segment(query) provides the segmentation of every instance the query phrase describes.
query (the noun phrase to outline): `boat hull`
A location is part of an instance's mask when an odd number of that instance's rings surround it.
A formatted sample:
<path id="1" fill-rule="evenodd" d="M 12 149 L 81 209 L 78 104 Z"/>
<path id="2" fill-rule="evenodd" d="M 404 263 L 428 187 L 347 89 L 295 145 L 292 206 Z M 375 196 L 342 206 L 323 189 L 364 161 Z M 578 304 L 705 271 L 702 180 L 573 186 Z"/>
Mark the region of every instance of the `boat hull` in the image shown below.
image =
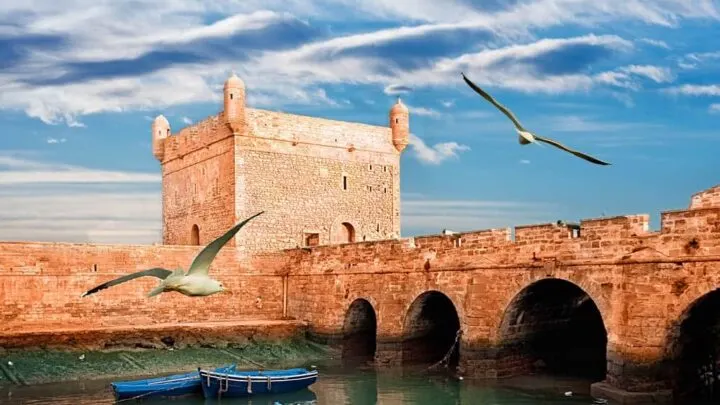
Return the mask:
<path id="1" fill-rule="evenodd" d="M 111 386 L 116 399 L 156 397 L 179 396 L 194 394 L 198 394 L 202 392 L 200 376 L 196 370 L 192 372 L 178 374 L 162 377 L 136 380 L 112 382 Z M 215 369 L 216 372 L 226 372 L 235 370 L 235 365 Z"/>
<path id="2" fill-rule="evenodd" d="M 200 377 L 204 398 L 243 397 L 265 394 L 277 394 L 303 390 L 317 381 L 318 372 L 315 370 L 311 371 L 301 368 L 296 369 L 257 371 L 214 371 L 198 369 L 198 373 Z"/>

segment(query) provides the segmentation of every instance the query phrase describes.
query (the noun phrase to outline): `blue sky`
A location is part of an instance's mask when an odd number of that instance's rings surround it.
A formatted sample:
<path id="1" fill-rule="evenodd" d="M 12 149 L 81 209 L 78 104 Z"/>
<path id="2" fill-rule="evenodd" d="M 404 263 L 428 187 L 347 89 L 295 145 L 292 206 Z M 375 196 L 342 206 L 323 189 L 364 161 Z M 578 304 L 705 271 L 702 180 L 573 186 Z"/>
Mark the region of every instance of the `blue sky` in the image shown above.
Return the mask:
<path id="1" fill-rule="evenodd" d="M 691 194 L 720 183 L 720 44 L 720 2 L 709 0 L 605 0 L 601 2 L 570 0 L 505 1 L 443 0 L 318 0 L 232 0 L 34 1 L 4 0 L 0 6 L 0 240 L 34 240 L 137 243 L 160 241 L 160 171 L 150 149 L 150 120 L 159 113 L 167 116 L 174 130 L 220 111 L 223 82 L 233 69 L 246 81 L 249 106 L 387 126 L 387 112 L 399 94 L 410 108 L 413 140 L 401 158 L 402 236 L 439 233 L 444 228 L 458 231 L 626 214 L 650 213 L 653 228 L 659 228 L 659 211 L 686 208 Z M 461 71 L 512 109 L 528 129 L 613 163 L 606 167 L 593 165 L 551 147 L 521 146 L 509 121 L 462 82 Z"/>

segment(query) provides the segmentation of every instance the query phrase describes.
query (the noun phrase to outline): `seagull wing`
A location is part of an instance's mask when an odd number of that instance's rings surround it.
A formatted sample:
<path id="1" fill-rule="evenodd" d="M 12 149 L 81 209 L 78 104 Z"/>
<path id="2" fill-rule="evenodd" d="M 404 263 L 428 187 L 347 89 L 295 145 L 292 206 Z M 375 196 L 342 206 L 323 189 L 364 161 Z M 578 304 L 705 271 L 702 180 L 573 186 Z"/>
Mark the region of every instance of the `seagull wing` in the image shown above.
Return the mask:
<path id="1" fill-rule="evenodd" d="M 522 125 L 512 112 L 506 107 L 498 102 L 489 94 L 480 88 L 471 81 L 462 73 L 463 78 L 466 83 L 476 92 L 492 104 L 497 108 L 510 119 L 518 130 L 527 131 Z"/>
<path id="2" fill-rule="evenodd" d="M 223 246 L 244 226 L 251 220 L 265 212 L 262 211 L 254 215 L 239 223 L 209 244 L 195 257 L 188 271 L 187 275 L 194 274 L 200 274 L 207 275 L 209 270 L 209 266 Z"/>
<path id="3" fill-rule="evenodd" d="M 133 273 L 114 279 L 99 285 L 85 292 L 80 296 L 83 297 L 92 294 L 104 289 L 138 278 L 146 276 L 150 276 L 158 278 L 163 280 L 169 276 L 173 272 L 163 268 L 152 268 L 149 269 Z"/>
<path id="4" fill-rule="evenodd" d="M 536 135 L 534 135 L 536 140 L 542 142 L 546 143 L 568 152 L 585 160 L 599 165 L 610 165 L 610 163 L 603 161 L 591 156 L 575 150 L 569 148 L 563 145 L 558 142 L 548 138 L 544 138 Z"/>

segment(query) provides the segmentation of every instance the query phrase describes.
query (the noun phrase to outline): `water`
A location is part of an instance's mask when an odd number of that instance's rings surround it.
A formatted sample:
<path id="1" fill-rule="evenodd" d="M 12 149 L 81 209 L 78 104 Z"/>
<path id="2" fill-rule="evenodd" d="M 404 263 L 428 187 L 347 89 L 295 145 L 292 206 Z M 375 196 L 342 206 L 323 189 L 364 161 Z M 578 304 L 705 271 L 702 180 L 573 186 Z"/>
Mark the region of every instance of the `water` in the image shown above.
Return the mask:
<path id="1" fill-rule="evenodd" d="M 145 399 L 141 403 L 148 404 L 194 405 L 200 404 L 275 405 L 307 405 L 311 404 L 326 405 L 397 405 L 408 404 L 457 405 L 461 404 L 474 405 L 587 405 L 600 403 L 589 396 L 589 381 L 536 377 L 526 377 L 498 382 L 472 382 L 441 374 L 430 375 L 422 370 L 375 370 L 371 368 L 344 368 L 336 366 L 317 366 L 320 373 L 318 381 L 307 390 L 276 396 L 258 396 L 243 399 L 225 398 L 220 401 L 203 399 L 201 393 L 198 397 Z M 107 381 L 86 381 L 0 389 L 0 403 L 11 405 L 49 404 L 60 405 L 116 404 Z M 140 403 L 133 400 L 119 403 L 124 404 Z M 572 397 L 564 395 L 566 391 L 573 391 Z"/>

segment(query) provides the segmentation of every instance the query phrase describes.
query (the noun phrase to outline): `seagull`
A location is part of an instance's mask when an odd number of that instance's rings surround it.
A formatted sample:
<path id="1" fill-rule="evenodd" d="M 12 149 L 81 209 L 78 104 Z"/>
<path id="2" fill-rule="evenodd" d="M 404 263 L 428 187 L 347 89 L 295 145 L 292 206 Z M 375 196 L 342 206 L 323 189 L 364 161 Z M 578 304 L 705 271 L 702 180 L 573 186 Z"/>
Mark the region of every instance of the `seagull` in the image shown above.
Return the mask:
<path id="1" fill-rule="evenodd" d="M 551 139 L 538 136 L 525 129 L 519 121 L 509 109 L 498 102 L 490 95 L 476 85 L 465 76 L 464 73 L 461 73 L 464 80 L 472 89 L 496 107 L 512 121 L 519 136 L 519 142 L 521 145 L 525 145 L 539 141 L 549 144 L 583 159 L 592 163 L 600 165 L 610 165 L 610 163 L 598 159 L 591 156 L 569 148 Z"/>
<path id="2" fill-rule="evenodd" d="M 120 284 L 133 279 L 145 276 L 152 276 L 161 280 L 160 284 L 149 293 L 146 297 L 152 297 L 163 292 L 176 291 L 187 296 L 207 296 L 217 293 L 227 291 L 221 282 L 208 277 L 209 267 L 222 247 L 247 223 L 265 211 L 261 211 L 236 225 L 206 246 L 194 259 L 186 274 L 181 267 L 173 271 L 157 267 L 133 273 L 108 281 L 89 290 L 82 294 L 81 298 L 112 286 Z"/>

